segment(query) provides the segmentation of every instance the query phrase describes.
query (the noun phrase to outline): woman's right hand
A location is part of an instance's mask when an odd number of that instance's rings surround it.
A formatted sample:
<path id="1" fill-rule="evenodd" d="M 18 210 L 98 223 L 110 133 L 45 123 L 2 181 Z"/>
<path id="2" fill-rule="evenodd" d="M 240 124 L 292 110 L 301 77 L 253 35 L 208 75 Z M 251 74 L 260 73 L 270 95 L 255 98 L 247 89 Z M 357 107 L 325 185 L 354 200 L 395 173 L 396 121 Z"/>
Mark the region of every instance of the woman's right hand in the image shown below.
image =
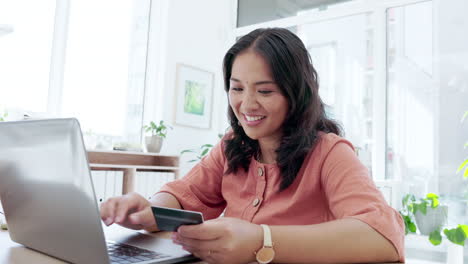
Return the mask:
<path id="1" fill-rule="evenodd" d="M 136 230 L 144 229 L 148 231 L 157 231 L 155 219 L 153 215 L 150 202 L 142 196 L 136 193 L 130 193 L 125 195 L 111 198 L 101 204 L 100 209 L 101 218 L 107 226 L 116 223 L 124 227 Z"/>

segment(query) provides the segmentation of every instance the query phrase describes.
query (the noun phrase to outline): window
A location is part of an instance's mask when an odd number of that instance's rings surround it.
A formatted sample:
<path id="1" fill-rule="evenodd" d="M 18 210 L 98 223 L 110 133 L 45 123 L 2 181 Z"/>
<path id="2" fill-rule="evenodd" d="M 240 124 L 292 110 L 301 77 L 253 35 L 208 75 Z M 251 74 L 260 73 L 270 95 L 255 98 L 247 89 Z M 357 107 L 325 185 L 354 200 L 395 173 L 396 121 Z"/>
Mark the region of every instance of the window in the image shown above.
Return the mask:
<path id="1" fill-rule="evenodd" d="M 460 119 L 468 108 L 467 98 L 468 88 L 468 38 L 465 33 L 468 27 L 468 19 L 463 11 L 468 9 L 468 2 L 459 0 L 439 1 L 426 1 L 406 0 L 400 1 L 387 0 L 383 1 L 351 1 L 313 10 L 294 11 L 289 16 L 271 16 L 258 26 L 265 27 L 274 26 L 292 28 L 306 44 L 319 75 L 320 94 L 327 105 L 327 112 L 343 124 L 346 137 L 357 147 L 359 157 L 371 172 L 373 178 L 382 189 L 393 206 L 398 208 L 401 203 L 401 195 L 409 192 L 419 196 L 434 191 L 442 196 L 442 202 L 448 203 L 453 210 L 449 210 L 449 224 L 468 222 L 466 204 L 468 197 L 468 184 L 461 174 L 454 174 L 458 167 L 466 157 L 467 150 L 463 148 L 468 138 L 468 122 L 461 123 Z M 243 20 L 242 16 L 249 16 L 243 0 L 239 0 L 238 27 L 234 32 L 237 38 L 256 28 Z M 278 13 L 281 8 L 276 7 L 270 13 Z"/>
<path id="2" fill-rule="evenodd" d="M 108 0 L 96 1 L 85 0 L 77 1 L 64 0 L 56 1 L 52 0 L 42 1 L 19 0 L 17 1 L 1 1 L 0 6 L 0 93 L 0 116 L 5 108 L 9 115 L 7 120 L 15 120 L 22 119 L 24 113 L 37 117 L 76 117 L 80 121 L 83 131 L 92 133 L 103 148 L 111 148 L 114 143 L 123 142 L 138 145 L 141 140 L 145 87 L 147 53 L 151 0 L 138 1 L 126 0 L 112 1 Z"/>
<path id="3" fill-rule="evenodd" d="M 96 134 L 105 135 L 106 141 L 124 141 L 138 144 L 140 140 L 143 112 L 143 102 L 145 83 L 146 59 L 150 1 L 142 1 L 122 0 L 118 1 L 106 0 L 98 1 L 82 0 L 74 2 L 70 7 L 68 35 L 65 63 L 62 115 L 78 117 L 84 131 L 91 131 Z"/>
<path id="4" fill-rule="evenodd" d="M 295 16 L 302 12 L 319 9 L 322 10 L 326 9 L 330 6 L 345 2 L 352 1 L 350 0 L 316 0 L 312 1 L 290 0 L 257 0 L 253 1 L 249 0 L 238 0 L 238 18 L 237 23 L 238 27 L 241 27 L 282 18 Z"/>
<path id="5" fill-rule="evenodd" d="M 437 1 L 429 1 L 388 9 L 387 14 L 388 39 L 387 48 L 388 67 L 387 74 L 387 177 L 401 177 L 403 184 L 403 192 L 422 196 L 429 192 L 435 192 L 442 196 L 443 202 L 449 204 L 449 226 L 468 222 L 468 213 L 465 209 L 468 196 L 468 186 L 461 173 L 455 174 L 458 167 L 466 157 L 464 145 L 468 138 L 468 122 L 460 123 L 461 118 L 468 107 L 468 81 L 466 74 L 468 67 L 468 38 L 462 33 L 467 31 L 468 19 L 464 13 L 468 5 L 458 1 L 446 1 L 435 8 Z"/>
<path id="6" fill-rule="evenodd" d="M 23 111 L 46 112 L 47 108 L 47 103 L 49 83 L 49 75 L 53 36 L 55 8 L 55 1 L 51 0 L 44 1 L 26 0 L 17 0 L 13 1 L 0 1 L 0 107 L 1 108 L 14 109 L 18 111 Z"/>
<path id="7" fill-rule="evenodd" d="M 327 112 L 330 117 L 339 121 L 343 126 L 347 138 L 353 142 L 363 163 L 367 166 L 372 174 L 372 155 L 374 146 L 373 135 L 373 99 L 372 95 L 374 86 L 373 44 L 371 23 L 372 15 L 365 13 L 331 20 L 305 24 L 298 26 L 297 33 L 303 41 L 311 56 L 313 64 L 319 74 L 319 92 L 323 101 L 327 106 Z"/>

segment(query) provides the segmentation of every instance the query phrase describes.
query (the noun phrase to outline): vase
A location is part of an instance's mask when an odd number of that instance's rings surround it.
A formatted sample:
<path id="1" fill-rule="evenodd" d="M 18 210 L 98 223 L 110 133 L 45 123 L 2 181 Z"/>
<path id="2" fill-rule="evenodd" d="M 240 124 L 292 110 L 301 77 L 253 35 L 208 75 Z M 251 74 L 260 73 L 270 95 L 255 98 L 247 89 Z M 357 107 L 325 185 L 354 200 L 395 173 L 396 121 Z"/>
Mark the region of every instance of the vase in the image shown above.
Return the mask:
<path id="1" fill-rule="evenodd" d="M 428 235 L 435 230 L 442 230 L 442 227 L 446 225 L 447 223 L 448 210 L 448 206 L 444 205 L 439 206 L 435 208 L 428 206 L 425 216 L 419 209 L 415 214 L 416 224 L 419 230 L 422 235 Z"/>
<path id="2" fill-rule="evenodd" d="M 163 138 L 159 136 L 155 135 L 151 135 L 153 136 L 146 136 L 145 139 L 145 143 L 147 151 L 148 152 L 150 152 L 159 153 L 161 149 L 163 142 Z"/>

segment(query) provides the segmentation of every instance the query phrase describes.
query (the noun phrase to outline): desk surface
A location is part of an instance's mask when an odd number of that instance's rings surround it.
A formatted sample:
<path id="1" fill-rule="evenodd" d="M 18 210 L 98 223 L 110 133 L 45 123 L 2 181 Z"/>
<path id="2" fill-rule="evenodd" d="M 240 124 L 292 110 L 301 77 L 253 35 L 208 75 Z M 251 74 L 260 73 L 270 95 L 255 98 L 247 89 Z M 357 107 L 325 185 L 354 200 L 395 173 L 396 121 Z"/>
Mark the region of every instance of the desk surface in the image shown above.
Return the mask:
<path id="1" fill-rule="evenodd" d="M 20 244 L 18 244 L 12 241 L 9 236 L 8 231 L 2 230 L 0 228 L 0 263 L 17 264 L 31 263 L 50 264 L 63 264 L 67 262 L 65 262 L 33 250 L 27 248 Z M 170 238 L 170 232 L 162 232 L 156 235 L 159 236 Z M 193 262 L 193 264 L 203 264 L 206 262 Z"/>
<path id="2" fill-rule="evenodd" d="M 8 231 L 2 230 L 0 228 L 0 263 L 19 264 L 29 263 L 52 264 L 60 264 L 67 263 L 57 259 L 38 252 L 27 248 L 23 246 L 12 241 L 9 236 Z M 155 235 L 170 239 L 170 232 L 162 232 Z M 205 264 L 205 262 L 192 262 L 192 264 Z M 120 230 L 114 229 L 118 232 Z"/>

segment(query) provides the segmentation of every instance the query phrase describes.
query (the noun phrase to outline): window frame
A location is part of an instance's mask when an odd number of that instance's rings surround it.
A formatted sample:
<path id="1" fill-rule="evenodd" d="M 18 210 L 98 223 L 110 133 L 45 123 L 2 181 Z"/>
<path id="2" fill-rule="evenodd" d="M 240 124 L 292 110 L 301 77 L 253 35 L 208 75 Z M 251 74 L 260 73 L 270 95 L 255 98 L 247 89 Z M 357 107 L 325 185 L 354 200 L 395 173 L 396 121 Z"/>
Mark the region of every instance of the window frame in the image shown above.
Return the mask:
<path id="1" fill-rule="evenodd" d="M 379 187 L 392 187 L 391 205 L 395 207 L 399 207 L 399 191 L 402 181 L 401 175 L 397 175 L 393 178 L 389 179 L 386 174 L 386 159 L 387 137 L 386 133 L 387 123 L 386 117 L 387 109 L 387 46 L 387 28 L 386 13 L 388 9 L 413 4 L 430 1 L 431 0 L 383 0 L 379 1 L 367 0 L 353 1 L 330 6 L 328 9 L 314 12 L 305 12 L 299 15 L 259 23 L 241 27 L 237 27 L 237 23 L 234 23 L 232 30 L 232 44 L 239 37 L 244 35 L 257 28 L 272 27 L 278 27 L 287 28 L 305 24 L 316 23 L 322 22 L 328 20 L 337 19 L 349 16 L 372 13 L 375 19 L 373 40 L 375 65 L 385 65 L 385 67 L 375 67 L 375 72 L 374 87 L 379 87 L 374 89 L 373 100 L 373 115 L 374 121 L 373 129 L 374 143 L 372 153 L 372 165 L 373 175 L 385 175 L 383 180 L 374 179 L 376 183 Z M 236 8 L 235 18 L 238 17 Z M 237 6 L 239 0 L 235 0 Z"/>
<path id="2" fill-rule="evenodd" d="M 166 43 L 168 18 L 169 0 L 157 0 L 159 1 L 148 0 L 149 4 L 148 31 L 145 73 L 143 92 L 143 112 L 140 144 L 144 143 L 144 134 L 143 125 L 147 123 L 151 120 L 157 120 L 162 119 L 163 89 L 158 89 L 158 87 L 164 87 L 164 68 Z M 49 84 L 47 106 L 47 113 L 53 116 L 61 116 L 63 113 L 63 96 L 66 56 L 71 0 L 56 0 L 56 6 L 53 37 L 51 51 L 51 61 L 49 75 Z"/>

